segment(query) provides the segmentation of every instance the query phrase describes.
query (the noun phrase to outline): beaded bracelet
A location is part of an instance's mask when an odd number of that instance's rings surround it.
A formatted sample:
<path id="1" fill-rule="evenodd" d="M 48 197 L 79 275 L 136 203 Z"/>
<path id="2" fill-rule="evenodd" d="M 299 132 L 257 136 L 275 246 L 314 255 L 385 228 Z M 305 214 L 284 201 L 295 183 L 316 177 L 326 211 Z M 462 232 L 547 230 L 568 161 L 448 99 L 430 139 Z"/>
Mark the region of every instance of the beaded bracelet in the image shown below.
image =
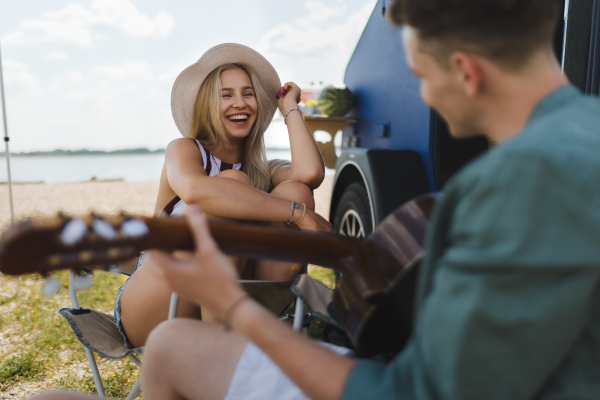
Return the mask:
<path id="1" fill-rule="evenodd" d="M 288 116 L 291 112 L 296 111 L 300 112 L 301 116 L 302 114 L 302 113 L 300 109 L 298 108 L 293 108 L 289 110 L 284 116 L 284 122 L 287 126 L 287 124 L 286 120 Z"/>
<path id="2" fill-rule="evenodd" d="M 224 314 L 223 321 L 224 326 L 225 330 L 231 330 L 231 326 L 230 322 L 229 322 L 233 312 L 243 301 L 250 298 L 251 297 L 247 294 L 243 294 L 231 304 Z"/>

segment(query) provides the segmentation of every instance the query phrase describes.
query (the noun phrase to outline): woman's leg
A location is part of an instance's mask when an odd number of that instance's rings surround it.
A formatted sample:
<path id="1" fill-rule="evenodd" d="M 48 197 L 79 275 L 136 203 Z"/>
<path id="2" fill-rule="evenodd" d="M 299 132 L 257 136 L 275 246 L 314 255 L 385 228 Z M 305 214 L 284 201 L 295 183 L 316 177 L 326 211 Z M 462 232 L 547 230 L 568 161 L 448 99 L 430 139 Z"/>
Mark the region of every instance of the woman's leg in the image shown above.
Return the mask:
<path id="1" fill-rule="evenodd" d="M 259 260 L 254 273 L 254 279 L 259 280 L 276 281 L 280 282 L 293 281 L 297 275 L 306 272 L 306 264 L 287 263 L 268 260 Z M 315 207 L 314 199 L 312 190 L 306 185 L 301 183 L 290 181 L 285 181 L 276 186 L 271 192 L 272 195 L 292 200 L 298 203 L 304 203 L 309 209 L 314 211 Z M 298 229 L 294 224 L 290 224 L 290 229 Z M 285 226 L 282 222 L 281 224 L 271 224 L 277 226 Z"/>
<path id="2" fill-rule="evenodd" d="M 132 276 L 123 290 L 120 301 L 121 317 L 122 326 L 130 343 L 135 347 L 140 347 L 144 345 L 149 334 L 159 323 L 167 319 L 170 300 L 172 292 L 164 280 L 152 257 L 148 256 L 144 262 Z M 180 297 L 177 317 L 195 318 L 210 321 L 215 319 L 207 313 L 201 314 L 200 307 Z M 249 178 L 242 171 L 232 170 L 226 170 L 217 175 L 213 179 L 234 179 L 246 184 L 251 185 Z M 245 263 L 234 258 L 234 262 L 242 274 Z M 182 257 L 187 256 L 182 253 Z"/>
<path id="3" fill-rule="evenodd" d="M 176 319 L 161 324 L 149 335 L 142 368 L 142 390 L 144 398 L 165 400 L 176 399 L 222 399 L 226 394 L 239 359 L 248 341 L 235 331 L 224 331 L 222 324 L 215 324 L 186 319 Z"/>
<path id="4" fill-rule="evenodd" d="M 163 278 L 154 258 L 150 254 L 138 269 L 131 277 L 124 289 L 120 298 L 121 320 L 122 326 L 129 341 L 134 347 L 144 346 L 149 333 L 161 322 L 167 319 L 172 290 Z M 177 317 L 195 318 L 200 319 L 201 315 L 199 307 L 183 298 L 179 298 Z"/>

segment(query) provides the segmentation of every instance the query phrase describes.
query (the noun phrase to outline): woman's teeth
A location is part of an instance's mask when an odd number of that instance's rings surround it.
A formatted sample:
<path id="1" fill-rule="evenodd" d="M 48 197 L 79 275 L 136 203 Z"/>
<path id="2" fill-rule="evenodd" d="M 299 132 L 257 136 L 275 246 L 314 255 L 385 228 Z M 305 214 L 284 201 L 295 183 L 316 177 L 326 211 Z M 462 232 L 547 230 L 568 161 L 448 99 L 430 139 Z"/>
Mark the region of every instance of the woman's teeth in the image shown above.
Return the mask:
<path id="1" fill-rule="evenodd" d="M 233 121 L 240 120 L 247 120 L 248 118 L 248 116 L 246 115 L 234 115 L 229 117 L 228 118 L 228 119 Z"/>

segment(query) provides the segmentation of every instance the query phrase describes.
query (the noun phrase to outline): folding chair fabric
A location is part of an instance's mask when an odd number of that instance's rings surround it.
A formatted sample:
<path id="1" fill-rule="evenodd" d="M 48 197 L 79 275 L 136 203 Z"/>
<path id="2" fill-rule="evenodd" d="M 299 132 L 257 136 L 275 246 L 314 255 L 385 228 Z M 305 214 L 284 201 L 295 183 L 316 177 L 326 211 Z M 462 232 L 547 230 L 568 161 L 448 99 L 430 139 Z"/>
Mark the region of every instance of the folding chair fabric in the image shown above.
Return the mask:
<path id="1" fill-rule="evenodd" d="M 59 312 L 62 316 L 66 318 L 79 341 L 87 348 L 103 357 L 111 359 L 120 359 L 133 352 L 142 353 L 142 348 L 130 349 L 124 346 L 123 338 L 119 331 L 112 315 L 85 308 L 63 308 Z"/>
<path id="2" fill-rule="evenodd" d="M 291 290 L 292 282 L 253 281 L 255 280 L 242 280 L 240 283 L 245 291 L 253 298 L 264 306 L 276 315 L 279 316 L 283 314 L 296 297 Z"/>
<path id="3" fill-rule="evenodd" d="M 313 316 L 342 330 L 344 330 L 343 326 L 339 321 L 333 305 L 334 290 L 330 288 L 321 282 L 311 277 L 307 273 L 297 277 L 291 287 L 291 292 L 296 296 L 302 300 L 308 310 Z"/>

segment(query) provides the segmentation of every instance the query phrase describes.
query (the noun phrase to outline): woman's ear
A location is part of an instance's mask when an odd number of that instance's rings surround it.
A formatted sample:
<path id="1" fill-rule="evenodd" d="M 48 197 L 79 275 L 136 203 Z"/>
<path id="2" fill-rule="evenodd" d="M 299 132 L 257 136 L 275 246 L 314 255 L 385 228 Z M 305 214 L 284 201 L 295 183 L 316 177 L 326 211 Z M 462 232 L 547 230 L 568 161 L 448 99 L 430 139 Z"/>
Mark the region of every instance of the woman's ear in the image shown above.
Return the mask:
<path id="1" fill-rule="evenodd" d="M 454 52 L 451 57 L 451 68 L 455 73 L 460 85 L 464 88 L 465 93 L 470 97 L 474 97 L 480 93 L 483 87 L 483 77 L 484 73 L 478 58 L 469 53 L 463 52 Z"/>

